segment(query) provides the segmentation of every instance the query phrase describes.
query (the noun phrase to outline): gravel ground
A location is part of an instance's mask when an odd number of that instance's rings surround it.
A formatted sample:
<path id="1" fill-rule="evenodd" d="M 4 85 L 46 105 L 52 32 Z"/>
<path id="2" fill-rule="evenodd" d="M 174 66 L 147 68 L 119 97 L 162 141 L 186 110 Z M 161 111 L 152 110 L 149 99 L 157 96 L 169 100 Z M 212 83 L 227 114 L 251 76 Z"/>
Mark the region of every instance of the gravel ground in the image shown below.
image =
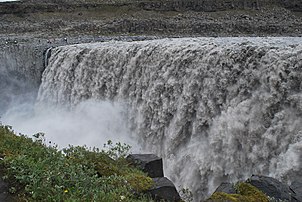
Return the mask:
<path id="1" fill-rule="evenodd" d="M 52 44 L 67 38 L 71 43 L 97 41 L 102 40 L 117 36 L 154 36 L 158 38 L 165 37 L 202 36 L 211 36 L 215 37 L 224 36 L 302 36 L 302 13 L 293 11 L 280 6 L 272 5 L 264 5 L 242 9 L 222 9 L 213 4 L 211 12 L 202 11 L 196 11 L 195 7 L 190 7 L 186 4 L 178 10 L 173 3 L 170 9 L 167 5 L 145 4 L 129 3 L 129 0 L 112 1 L 92 0 L 84 2 L 80 0 L 75 1 L 41 0 L 36 1 L 28 0 L 21 2 L 0 3 L 0 44 L 5 44 L 29 42 L 31 43 L 36 41 L 40 43 L 49 40 Z"/>

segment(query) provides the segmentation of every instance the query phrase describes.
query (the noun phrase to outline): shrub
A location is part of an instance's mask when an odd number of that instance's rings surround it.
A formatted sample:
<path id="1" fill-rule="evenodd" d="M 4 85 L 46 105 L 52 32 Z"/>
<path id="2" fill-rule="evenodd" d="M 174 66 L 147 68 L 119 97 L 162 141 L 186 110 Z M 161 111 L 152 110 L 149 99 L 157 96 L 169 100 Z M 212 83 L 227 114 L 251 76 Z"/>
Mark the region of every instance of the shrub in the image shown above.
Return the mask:
<path id="1" fill-rule="evenodd" d="M 89 149 L 85 147 L 75 147 L 71 146 L 63 150 L 59 150 L 55 147 L 46 146 L 44 142 L 44 134 L 41 133 L 34 135 L 35 141 L 23 135 L 15 135 L 10 127 L 4 126 L 0 126 L 0 158 L 1 156 L 0 165 L 5 172 L 4 178 L 11 184 L 10 192 L 18 196 L 20 201 L 73 201 L 71 202 L 83 201 L 151 201 L 148 197 L 137 193 L 152 185 L 149 178 L 142 172 L 134 168 L 129 166 L 125 159 L 125 154 L 129 151 L 130 147 L 119 143 L 115 146 L 111 145 L 109 150 Z"/>

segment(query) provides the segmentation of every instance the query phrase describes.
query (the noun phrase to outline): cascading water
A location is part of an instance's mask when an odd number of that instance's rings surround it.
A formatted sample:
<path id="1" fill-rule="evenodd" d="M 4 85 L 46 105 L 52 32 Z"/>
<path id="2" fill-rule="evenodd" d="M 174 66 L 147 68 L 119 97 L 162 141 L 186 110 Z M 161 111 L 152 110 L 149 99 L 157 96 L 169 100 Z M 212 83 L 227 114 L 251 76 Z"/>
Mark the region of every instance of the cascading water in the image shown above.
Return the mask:
<path id="1" fill-rule="evenodd" d="M 128 115 L 131 125 L 131 129 L 146 150 L 155 152 L 164 158 L 166 175 L 179 186 L 188 187 L 194 193 L 195 201 L 205 198 L 223 181 L 234 181 L 247 178 L 252 174 L 264 174 L 289 182 L 301 174 L 302 142 L 302 40 L 297 38 L 186 38 L 184 39 L 169 39 L 135 42 L 111 42 L 76 45 L 54 48 L 43 76 L 38 96 L 38 106 L 43 107 L 47 104 L 66 104 L 72 106 L 91 98 L 95 99 L 127 102 L 130 110 Z"/>

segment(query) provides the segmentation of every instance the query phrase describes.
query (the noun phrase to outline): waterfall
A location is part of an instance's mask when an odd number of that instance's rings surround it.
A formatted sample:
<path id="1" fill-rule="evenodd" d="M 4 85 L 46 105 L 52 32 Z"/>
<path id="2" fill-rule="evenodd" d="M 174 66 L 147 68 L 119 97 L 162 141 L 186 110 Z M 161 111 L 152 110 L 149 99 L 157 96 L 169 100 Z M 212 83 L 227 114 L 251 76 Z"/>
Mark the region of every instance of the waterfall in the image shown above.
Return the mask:
<path id="1" fill-rule="evenodd" d="M 49 58 L 50 58 L 51 54 L 51 49 L 53 48 L 49 48 L 45 51 L 44 58 L 44 67 L 47 67 Z"/>
<path id="2" fill-rule="evenodd" d="M 252 174 L 261 174 L 271 176 L 289 182 L 301 175 L 302 141 L 302 40 L 298 38 L 184 38 L 129 42 L 120 42 L 114 41 L 101 43 L 73 45 L 53 48 L 47 67 L 43 74 L 42 81 L 38 95 L 38 106 L 63 104 L 73 106 L 88 99 L 120 101 L 126 102 L 129 108 L 128 118 L 133 132 L 146 150 L 154 152 L 164 158 L 165 174 L 175 182 L 177 186 L 188 187 L 193 193 L 196 201 L 207 197 L 223 181 L 235 181 L 245 179 Z"/>

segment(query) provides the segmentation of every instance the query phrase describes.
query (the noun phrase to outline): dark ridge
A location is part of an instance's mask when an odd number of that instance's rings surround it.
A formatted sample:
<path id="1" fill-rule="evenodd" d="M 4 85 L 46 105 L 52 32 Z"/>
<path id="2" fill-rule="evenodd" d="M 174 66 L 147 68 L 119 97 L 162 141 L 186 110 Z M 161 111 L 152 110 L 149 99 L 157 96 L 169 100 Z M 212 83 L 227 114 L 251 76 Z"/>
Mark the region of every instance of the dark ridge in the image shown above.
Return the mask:
<path id="1" fill-rule="evenodd" d="M 147 10 L 160 11 L 187 11 L 210 12 L 231 10 L 254 9 L 258 9 L 267 6 L 280 6 L 293 11 L 302 11 L 302 2 L 298 0 L 161 0 L 146 1 L 124 0 L 116 1 L 92 0 L 88 1 L 82 0 L 74 1 L 64 0 L 66 1 L 50 0 L 40 0 L 36 1 L 30 0 L 24 0 L 19 2 L 4 2 L 0 3 L 0 14 L 28 13 L 43 12 L 68 11 L 70 12 L 79 9 L 83 8 L 88 9 L 103 8 L 107 6 L 113 6 L 117 7 L 126 6 L 130 6 L 136 8 Z"/>

